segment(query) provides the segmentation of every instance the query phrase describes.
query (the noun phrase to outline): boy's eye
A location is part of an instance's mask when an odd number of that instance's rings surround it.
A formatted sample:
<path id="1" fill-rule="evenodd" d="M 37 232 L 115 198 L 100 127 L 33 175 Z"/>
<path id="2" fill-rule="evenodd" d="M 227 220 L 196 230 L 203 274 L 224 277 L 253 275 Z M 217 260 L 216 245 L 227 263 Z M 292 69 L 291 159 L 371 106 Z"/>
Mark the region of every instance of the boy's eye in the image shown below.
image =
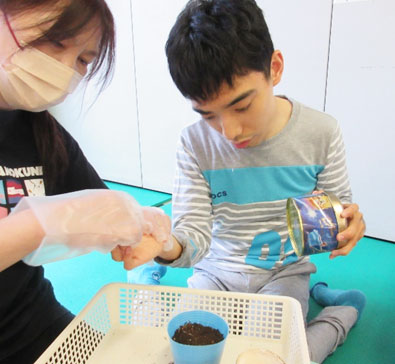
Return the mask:
<path id="1" fill-rule="evenodd" d="M 243 112 L 247 110 L 248 110 L 248 109 L 251 105 L 251 103 L 246 106 L 241 108 L 239 108 L 235 109 L 236 112 Z"/>
<path id="2" fill-rule="evenodd" d="M 206 116 L 202 117 L 205 119 L 203 120 L 210 121 L 214 120 L 215 116 L 211 115 L 212 116 Z"/>

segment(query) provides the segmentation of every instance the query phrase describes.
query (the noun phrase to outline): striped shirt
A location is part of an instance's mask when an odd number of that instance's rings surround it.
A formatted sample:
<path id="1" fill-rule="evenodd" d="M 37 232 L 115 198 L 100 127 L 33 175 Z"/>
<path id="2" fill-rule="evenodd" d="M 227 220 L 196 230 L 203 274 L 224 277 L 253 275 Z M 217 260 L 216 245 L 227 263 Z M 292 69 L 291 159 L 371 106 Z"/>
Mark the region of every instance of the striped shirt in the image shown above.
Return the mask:
<path id="1" fill-rule="evenodd" d="M 324 190 L 336 194 L 343 203 L 351 203 L 351 191 L 347 174 L 344 144 L 339 126 L 336 120 L 326 114 L 307 107 L 291 99 L 293 106 L 292 113 L 289 121 L 280 133 L 257 146 L 243 149 L 237 149 L 219 133 L 202 120 L 190 125 L 182 131 L 177 151 L 177 164 L 173 198 L 173 234 L 183 247 L 183 254 L 170 265 L 181 267 L 194 266 L 207 270 L 213 265 L 224 270 L 257 273 L 262 269 L 269 270 L 275 269 L 298 260 L 289 239 L 286 218 L 286 201 L 288 197 L 299 196 L 317 190 Z"/>

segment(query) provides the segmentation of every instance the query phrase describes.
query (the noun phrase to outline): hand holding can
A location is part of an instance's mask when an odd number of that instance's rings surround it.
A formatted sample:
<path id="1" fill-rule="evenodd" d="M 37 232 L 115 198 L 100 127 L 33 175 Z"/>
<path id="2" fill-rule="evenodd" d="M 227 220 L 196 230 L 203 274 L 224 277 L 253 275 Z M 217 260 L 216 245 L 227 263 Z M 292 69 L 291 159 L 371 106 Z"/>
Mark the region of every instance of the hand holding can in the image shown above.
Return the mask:
<path id="1" fill-rule="evenodd" d="M 337 234 L 343 231 L 347 228 L 347 220 L 341 216 L 343 207 L 339 199 L 333 194 L 323 192 L 316 194 L 311 194 L 287 199 L 287 220 L 289 235 L 292 244 L 296 254 L 300 256 L 308 255 L 331 251 L 335 249 L 341 248 L 337 239 Z"/>

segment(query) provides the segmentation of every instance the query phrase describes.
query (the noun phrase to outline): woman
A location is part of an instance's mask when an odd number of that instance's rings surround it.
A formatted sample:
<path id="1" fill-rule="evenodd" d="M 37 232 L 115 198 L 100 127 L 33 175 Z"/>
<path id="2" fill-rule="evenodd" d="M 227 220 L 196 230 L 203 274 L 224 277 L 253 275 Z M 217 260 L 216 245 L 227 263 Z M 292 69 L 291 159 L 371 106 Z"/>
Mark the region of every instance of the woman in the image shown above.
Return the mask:
<path id="1" fill-rule="evenodd" d="M 46 110 L 64 100 L 75 88 L 84 76 L 88 81 L 103 67 L 103 86 L 108 79 L 114 63 L 114 25 L 113 18 L 104 0 L 0 0 L 0 263 L 0 363 L 33 363 L 73 318 L 72 314 L 56 301 L 50 282 L 43 277 L 43 267 L 27 265 L 24 261 L 37 263 L 37 253 L 59 240 L 71 251 L 89 246 L 86 250 L 125 251 L 117 245 L 131 245 L 140 241 L 142 234 L 148 232 L 162 242 L 169 237 L 169 220 L 155 210 L 141 209 L 134 200 L 114 191 L 102 190 L 105 186 L 80 149 L 77 143 Z M 70 196 L 68 192 L 93 189 L 95 190 Z M 22 202 L 27 201 L 25 208 L 15 207 L 23 196 Z M 55 201 L 52 197 L 37 198 L 57 194 Z"/>

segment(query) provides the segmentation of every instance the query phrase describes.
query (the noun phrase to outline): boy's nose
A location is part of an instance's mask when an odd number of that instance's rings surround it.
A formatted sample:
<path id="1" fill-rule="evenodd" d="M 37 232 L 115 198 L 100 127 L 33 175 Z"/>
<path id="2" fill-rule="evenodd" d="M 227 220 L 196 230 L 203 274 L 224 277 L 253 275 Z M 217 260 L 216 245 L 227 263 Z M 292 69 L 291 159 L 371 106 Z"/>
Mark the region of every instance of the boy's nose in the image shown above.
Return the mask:
<path id="1" fill-rule="evenodd" d="M 240 122 L 234 119 L 230 118 L 222 118 L 221 126 L 222 128 L 222 134 L 229 140 L 236 140 L 234 139 L 242 134 L 242 126 Z"/>

